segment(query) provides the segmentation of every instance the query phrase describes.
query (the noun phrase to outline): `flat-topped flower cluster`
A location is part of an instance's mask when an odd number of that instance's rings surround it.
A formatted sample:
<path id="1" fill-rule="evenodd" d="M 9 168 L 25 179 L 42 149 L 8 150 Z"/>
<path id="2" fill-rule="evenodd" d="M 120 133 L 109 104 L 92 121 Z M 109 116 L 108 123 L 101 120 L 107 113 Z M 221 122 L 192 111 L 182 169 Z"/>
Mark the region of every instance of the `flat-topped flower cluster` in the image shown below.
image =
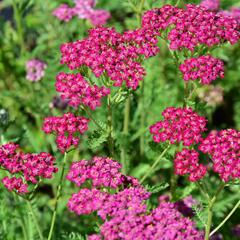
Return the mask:
<path id="1" fill-rule="evenodd" d="M 0 167 L 9 172 L 13 176 L 7 176 L 2 179 L 2 181 L 6 188 L 11 191 L 15 191 L 20 194 L 24 194 L 29 192 L 28 188 L 30 184 L 34 185 L 38 183 L 41 178 L 52 178 L 52 175 L 57 172 L 58 168 L 54 166 L 55 164 L 55 158 L 48 153 L 42 152 L 38 154 L 34 153 L 25 153 L 18 151 L 19 145 L 12 143 L 1 145 L 0 150 Z"/>
<path id="2" fill-rule="evenodd" d="M 218 131 L 212 131 L 205 139 L 201 135 L 207 130 L 206 125 L 207 120 L 203 117 L 200 116 L 190 108 L 178 108 L 170 107 L 162 112 L 164 120 L 158 122 L 150 127 L 150 132 L 153 136 L 153 141 L 158 142 L 168 142 L 171 144 L 178 144 L 183 143 L 183 146 L 190 148 L 183 148 L 182 151 L 178 152 L 174 160 L 174 164 L 175 174 L 182 175 L 189 174 L 189 180 L 193 182 L 197 181 L 204 177 L 207 172 L 207 167 L 200 163 L 199 152 L 191 148 L 198 144 L 198 150 L 209 155 L 213 164 L 212 170 L 217 173 L 218 173 L 221 179 L 226 182 L 230 180 L 239 179 L 240 177 L 240 132 L 233 129 L 229 129 Z"/>
<path id="3" fill-rule="evenodd" d="M 71 113 L 67 113 L 60 117 L 55 116 L 51 117 L 48 117 L 44 119 L 43 130 L 46 134 L 54 133 L 56 136 L 56 142 L 59 150 L 63 153 L 70 149 L 71 146 L 76 147 L 78 146 L 79 142 L 79 135 L 81 135 L 88 130 L 88 125 L 89 119 L 79 116 L 73 116 L 75 115 Z"/>
<path id="4" fill-rule="evenodd" d="M 96 4 L 96 0 L 74 0 L 75 7 L 70 7 L 70 6 L 66 4 L 62 4 L 53 11 L 53 15 L 57 17 L 59 19 L 66 22 L 70 21 L 74 16 L 76 16 L 81 19 L 87 19 L 95 26 L 100 25 L 104 25 L 111 16 L 111 14 L 107 11 L 103 9 L 96 9 L 94 8 Z"/>
<path id="5" fill-rule="evenodd" d="M 158 207 L 152 210 L 147 210 L 146 200 L 150 198 L 150 193 L 143 188 L 136 179 L 124 175 L 120 173 L 121 165 L 117 162 L 109 158 L 101 157 L 94 157 L 91 161 L 82 160 L 73 164 L 68 174 L 67 178 L 79 186 L 83 185 L 86 181 L 92 179 L 92 189 L 84 188 L 77 193 L 72 195 L 68 203 L 69 210 L 79 215 L 88 214 L 95 212 L 104 221 L 100 228 L 100 233 L 89 236 L 88 240 L 99 239 L 108 239 L 112 240 L 123 239 L 159 239 L 159 238 L 172 240 L 175 239 L 202 239 L 203 233 L 197 230 L 195 225 L 192 220 L 183 216 L 178 209 L 182 206 L 181 210 L 186 210 L 187 206 L 183 203 L 176 204 L 168 202 L 160 202 Z M 115 193 L 110 193 L 109 188 L 115 189 Z"/>

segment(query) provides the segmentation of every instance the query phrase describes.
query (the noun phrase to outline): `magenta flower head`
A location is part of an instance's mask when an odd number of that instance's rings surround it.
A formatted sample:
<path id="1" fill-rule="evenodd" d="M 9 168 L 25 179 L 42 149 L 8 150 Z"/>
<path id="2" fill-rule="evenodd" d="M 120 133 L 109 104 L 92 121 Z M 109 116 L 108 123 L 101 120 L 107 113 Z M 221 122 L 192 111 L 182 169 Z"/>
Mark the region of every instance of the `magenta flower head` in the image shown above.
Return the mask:
<path id="1" fill-rule="evenodd" d="M 149 57 L 157 54 L 158 51 L 156 38 L 146 35 L 145 37 L 145 32 L 148 33 L 147 30 L 130 31 L 122 35 L 111 28 L 98 27 L 90 30 L 89 35 L 86 39 L 70 43 L 63 44 L 60 49 L 62 54 L 61 63 L 67 65 L 72 70 L 80 68 L 82 66 L 86 66 L 91 69 L 95 76 L 98 78 L 103 75 L 108 77 L 112 82 L 114 86 L 120 87 L 125 83 L 127 87 L 135 90 L 139 85 L 139 83 L 143 78 L 145 74 L 145 70 L 139 60 L 139 56 Z"/>
<path id="2" fill-rule="evenodd" d="M 26 78 L 30 81 L 35 82 L 40 80 L 44 77 L 45 73 L 45 69 L 47 68 L 47 65 L 43 62 L 37 59 L 30 59 L 32 60 L 28 60 L 26 64 L 26 69 L 27 73 Z"/>
<path id="3" fill-rule="evenodd" d="M 194 182 L 195 182 L 203 178 L 205 175 L 207 171 L 207 169 L 204 165 L 199 163 L 199 153 L 196 151 L 195 150 L 183 149 L 182 151 L 177 153 L 175 158 L 174 161 L 174 166 L 175 174 L 180 175 L 184 175 L 189 174 L 189 178 L 188 176 L 189 181 Z"/>
<path id="4" fill-rule="evenodd" d="M 10 177 L 12 178 L 8 177 L 4 177 L 2 180 L 2 182 L 6 189 L 8 189 L 10 191 L 14 191 L 19 194 L 24 194 L 28 193 L 28 185 L 23 182 L 22 178 Z"/>
<path id="5" fill-rule="evenodd" d="M 52 133 L 56 134 L 56 142 L 59 150 L 63 153 L 70 149 L 70 147 L 77 147 L 79 143 L 79 134 L 81 135 L 85 133 L 88 129 L 88 125 L 89 119 L 79 116 L 75 116 L 71 113 L 67 113 L 60 117 L 48 117 L 44 119 L 43 130 L 46 134 L 50 134 Z"/>
<path id="6" fill-rule="evenodd" d="M 75 12 L 74 8 L 69 7 L 67 4 L 61 4 L 60 6 L 55 9 L 53 9 L 55 10 L 51 13 L 60 20 L 63 21 L 67 22 L 70 21 L 75 14 Z"/>
<path id="7" fill-rule="evenodd" d="M 232 18 L 219 13 L 210 12 L 204 7 L 188 4 L 187 3 L 186 8 L 183 9 L 167 5 L 161 8 L 148 11 L 144 14 L 142 22 L 142 28 L 150 30 L 154 35 L 159 36 L 167 29 L 170 30 L 166 38 L 170 43 L 170 49 L 182 51 L 185 48 L 193 52 L 198 45 L 205 45 L 210 47 L 227 42 L 233 44 L 237 43 L 240 37 L 239 29 L 239 25 L 236 20 Z"/>
<path id="8" fill-rule="evenodd" d="M 240 132 L 236 130 L 232 129 L 228 129 L 226 130 L 216 131 L 212 131 L 202 142 L 199 146 L 199 150 L 210 155 L 211 159 L 213 162 L 213 171 L 219 174 L 221 179 L 226 182 L 230 180 L 239 179 L 240 177 Z"/>
<path id="9" fill-rule="evenodd" d="M 230 14 L 231 12 L 231 17 L 233 17 L 240 25 L 240 8 L 233 7 L 232 9 L 231 7 Z"/>
<path id="10" fill-rule="evenodd" d="M 76 213 L 77 215 L 90 214 L 100 209 L 108 196 L 108 194 L 97 189 L 88 189 L 84 188 L 86 189 L 81 189 L 77 194 L 73 194 L 72 196 L 69 200 L 67 205 L 69 210 L 72 212 Z"/>
<path id="11" fill-rule="evenodd" d="M 218 11 L 220 7 L 220 0 L 202 0 L 200 4 L 200 6 L 204 7 L 205 8 L 210 11 Z"/>
<path id="12" fill-rule="evenodd" d="M 97 9 L 96 11 L 95 9 L 89 17 L 89 21 L 90 20 L 93 26 L 105 25 L 106 24 L 108 19 L 112 17 L 111 16 L 110 12 L 107 11 L 103 9 Z"/>
<path id="13" fill-rule="evenodd" d="M 106 24 L 108 19 L 112 16 L 111 15 L 108 11 L 101 9 L 94 9 L 96 2 L 95 0 L 75 0 L 75 5 L 74 10 L 76 15 L 81 19 L 89 19 L 93 26 L 97 26 Z"/>
<path id="14" fill-rule="evenodd" d="M 182 141 L 184 146 L 188 146 L 199 143 L 202 139 L 201 135 L 206 129 L 206 125 L 207 121 L 204 117 L 200 116 L 190 108 L 182 108 L 168 107 L 163 111 L 162 115 L 164 118 L 164 120 L 158 122 L 150 127 L 150 132 L 153 136 L 153 141 L 158 143 L 168 141 L 172 144 L 176 144 Z"/>
<path id="15" fill-rule="evenodd" d="M 102 186 L 107 187 L 116 188 L 125 182 L 125 180 L 120 172 L 121 166 L 122 168 L 121 164 L 116 161 L 106 157 L 94 157 L 93 159 L 89 161 L 83 160 L 76 162 L 73 163 L 66 178 L 70 181 L 75 183 L 78 186 L 80 186 L 88 180 L 91 180 L 92 184 L 94 187 L 98 187 Z"/>
<path id="16" fill-rule="evenodd" d="M 6 188 L 10 191 L 15 191 L 20 194 L 28 193 L 28 188 L 30 184 L 36 185 L 40 181 L 38 180 L 46 178 L 48 179 L 53 177 L 51 176 L 59 170 L 55 166 L 55 158 L 48 153 L 42 152 L 38 154 L 30 153 L 24 153 L 18 150 L 19 146 L 13 143 L 8 143 L 0 147 L 0 166 L 5 170 L 9 172 L 14 177 L 5 177 L 2 181 Z"/>
<path id="17" fill-rule="evenodd" d="M 195 225 L 193 221 L 188 218 L 183 217 L 181 213 L 176 210 L 174 204 L 166 202 L 167 203 L 161 203 L 157 208 L 153 210 L 149 213 L 141 214 L 134 214 L 127 211 L 120 212 L 117 216 L 105 222 L 100 228 L 100 232 L 99 236 L 103 239 L 115 240 L 120 239 L 148 239 L 152 240 L 159 239 L 175 240 L 176 239 L 194 239 L 198 240 L 203 239 L 203 232 L 197 230 Z"/>
<path id="18" fill-rule="evenodd" d="M 55 85 L 56 86 L 56 90 L 61 93 L 61 96 L 62 100 L 67 100 L 69 105 L 75 107 L 77 107 L 82 104 L 83 105 L 88 106 L 90 109 L 94 110 L 101 105 L 101 99 L 109 94 L 110 94 L 110 89 L 105 87 L 99 87 L 96 85 L 91 86 L 82 76 L 81 74 L 69 74 L 61 72 L 56 77 L 57 81 Z"/>
<path id="19" fill-rule="evenodd" d="M 105 220 L 109 217 L 118 217 L 119 213 L 127 212 L 127 214 L 139 214 L 146 213 L 147 209 L 147 207 L 145 203 L 145 200 L 149 199 L 149 198 L 151 194 L 144 189 L 144 188 L 140 186 L 138 187 L 131 187 L 123 190 L 119 192 L 108 196 L 108 197 L 103 203 L 98 211 L 98 215 L 104 220 Z"/>
<path id="20" fill-rule="evenodd" d="M 224 63 L 220 60 L 215 58 L 210 55 L 205 55 L 207 56 L 201 56 L 197 58 L 192 58 L 185 60 L 183 64 L 180 65 L 180 71 L 182 72 L 184 81 L 195 80 L 200 80 L 201 85 L 202 84 L 209 84 L 213 81 L 217 79 L 218 77 L 223 78 L 224 78 Z"/>

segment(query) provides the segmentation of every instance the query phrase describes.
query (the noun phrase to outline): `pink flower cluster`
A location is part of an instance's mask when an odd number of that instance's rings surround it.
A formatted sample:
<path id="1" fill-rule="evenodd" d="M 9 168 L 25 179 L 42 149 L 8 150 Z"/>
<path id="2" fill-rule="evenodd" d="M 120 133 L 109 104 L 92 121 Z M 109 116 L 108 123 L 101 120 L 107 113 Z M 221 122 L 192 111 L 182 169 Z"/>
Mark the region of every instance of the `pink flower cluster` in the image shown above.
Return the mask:
<path id="1" fill-rule="evenodd" d="M 240 132 L 236 130 L 232 129 L 228 129 L 226 130 L 216 131 L 212 131 L 202 142 L 199 147 L 199 150 L 210 155 L 213 162 L 213 171 L 217 172 L 222 180 L 226 182 L 232 179 L 240 179 Z"/>
<path id="2" fill-rule="evenodd" d="M 45 69 L 47 68 L 47 65 L 43 62 L 37 59 L 30 59 L 32 60 L 28 60 L 26 64 L 26 69 L 27 73 L 26 78 L 30 81 L 31 81 L 35 82 L 40 80 L 44 77 L 45 73 Z"/>
<path id="3" fill-rule="evenodd" d="M 84 188 L 85 189 L 81 189 L 78 193 L 74 194 L 72 194 L 72 196 L 69 200 L 67 205 L 69 210 L 72 212 L 75 212 L 77 215 L 90 214 L 100 209 L 106 199 L 108 195 L 107 193 L 102 192 L 97 189 L 91 189 L 91 190 Z"/>
<path id="4" fill-rule="evenodd" d="M 173 203 L 166 202 L 164 203 L 160 203 L 158 207 L 149 213 L 141 214 L 133 214 L 126 212 L 128 211 L 119 212 L 118 216 L 104 222 L 100 229 L 100 234 L 91 236 L 87 239 L 105 239 L 114 240 L 121 239 L 125 240 L 130 239 L 150 239 L 148 240 L 163 239 L 171 240 L 180 239 L 194 239 L 198 240 L 203 239 L 203 232 L 197 230 L 194 223 L 188 218 L 183 217 L 181 213 L 176 210 Z"/>
<path id="5" fill-rule="evenodd" d="M 160 204 L 158 208 L 148 211 L 145 201 L 150 198 L 150 193 L 145 190 L 138 182 L 137 180 L 131 177 L 122 175 L 119 171 L 122 166 L 115 161 L 108 158 L 96 157 L 89 161 L 82 161 L 73 163 L 67 177 L 71 181 L 80 186 L 88 179 L 92 179 L 92 189 L 83 188 L 77 194 L 73 194 L 67 204 L 70 211 L 79 215 L 97 212 L 97 214 L 104 222 L 100 227 L 100 234 L 91 235 L 88 239 L 94 240 L 99 239 L 107 239 L 111 240 L 124 239 L 161 239 L 167 239 L 171 240 L 176 239 L 202 239 L 202 233 L 197 230 L 193 222 L 187 218 L 183 217 L 175 208 L 175 204 L 166 202 Z M 108 191 L 108 187 L 114 188 L 119 187 L 117 192 L 113 193 L 113 189 Z M 125 189 L 125 183 L 129 184 Z"/>
<path id="6" fill-rule="evenodd" d="M 218 11 L 220 6 L 220 0 L 202 0 L 200 4 L 200 6 L 204 7 L 205 8 L 210 11 Z"/>
<path id="7" fill-rule="evenodd" d="M 240 37 L 239 26 L 236 20 L 230 17 L 220 14 L 212 12 L 209 12 L 206 8 L 199 6 L 187 4 L 185 9 L 180 9 L 176 7 L 170 5 L 166 5 L 161 8 L 157 9 L 150 10 L 145 13 L 143 17 L 142 24 L 142 28 L 147 29 L 152 31 L 153 35 L 161 35 L 162 31 L 169 27 L 170 31 L 167 36 L 167 38 L 170 42 L 170 49 L 175 50 L 181 50 L 184 48 L 194 51 L 196 46 L 202 45 L 206 45 L 209 47 L 223 43 L 228 41 L 232 44 L 237 43 Z"/>
<path id="8" fill-rule="evenodd" d="M 4 177 L 2 180 L 3 185 L 10 191 L 15 191 L 19 194 L 24 194 L 28 193 L 28 185 L 23 182 L 22 178 L 18 178 L 14 177 L 10 178 L 11 177 Z"/>
<path id="9" fill-rule="evenodd" d="M 66 22 L 70 21 L 74 16 L 78 16 L 78 18 L 83 19 L 87 19 L 95 26 L 102 25 L 106 24 L 107 20 L 111 17 L 111 15 L 108 11 L 101 9 L 94 9 L 94 7 L 96 3 L 96 1 L 92 0 L 75 0 L 75 6 L 72 8 L 70 7 L 66 4 L 62 4 L 51 13 L 59 19 Z"/>
<path id="10" fill-rule="evenodd" d="M 136 89 L 145 74 L 145 70 L 138 61 L 140 54 L 145 54 L 147 57 L 157 53 L 156 47 L 152 47 L 152 43 L 147 41 L 149 39 L 145 36 L 139 35 L 140 42 L 134 41 L 133 33 L 129 32 L 123 35 L 117 32 L 112 28 L 106 28 L 100 27 L 89 30 L 89 37 L 83 40 L 79 40 L 75 42 L 63 44 L 61 47 L 62 56 L 61 61 L 62 64 L 67 64 L 70 69 L 73 70 L 83 66 L 89 67 L 93 72 L 97 78 L 105 73 L 114 82 L 114 86 L 121 86 L 124 81 L 125 81 L 128 88 Z"/>
<path id="11" fill-rule="evenodd" d="M 142 202 L 149 198 L 150 194 L 142 188 L 134 188 L 132 187 L 111 195 L 111 194 L 99 190 L 95 188 L 89 189 L 84 188 L 80 190 L 77 194 L 73 194 L 69 200 L 67 205 L 69 210 L 79 215 L 88 214 L 95 212 L 105 221 L 108 217 L 117 217 L 119 213 L 125 211 L 137 213 L 144 213 L 146 210 L 146 205 Z"/>
<path id="12" fill-rule="evenodd" d="M 79 116 L 73 116 L 75 115 L 71 113 L 67 113 L 60 117 L 52 116 L 53 117 L 48 117 L 44 119 L 43 130 L 46 134 L 50 134 L 52 133 L 56 134 L 56 142 L 59 150 L 63 153 L 67 151 L 72 146 L 77 147 L 79 143 L 79 138 L 78 134 L 82 134 L 86 132 L 88 129 L 88 125 L 89 119 Z"/>
<path id="13" fill-rule="evenodd" d="M 76 12 L 75 14 L 75 9 L 74 9 L 70 7 L 66 4 L 61 4 L 60 6 L 55 9 L 53 9 L 55 10 L 51 13 L 60 20 L 63 21 L 67 22 L 71 20 L 73 16 L 75 16 Z"/>
<path id="14" fill-rule="evenodd" d="M 240 23 L 240 8 L 233 7 L 228 11 L 221 11 L 221 12 L 224 16 L 228 16 L 229 18 L 229 16 L 235 19 L 238 23 L 239 25 Z"/>
<path id="15" fill-rule="evenodd" d="M 20 178 L 13 177 L 11 178 L 7 177 L 2 180 L 4 184 L 10 191 L 14 190 L 20 193 L 27 193 L 28 182 L 33 184 L 37 184 L 40 178 L 51 178 L 53 174 L 57 172 L 58 169 L 54 166 L 55 158 L 49 154 L 44 152 L 37 154 L 17 152 L 19 146 L 13 143 L 8 143 L 0 147 L 0 166 L 12 174 L 17 174 L 17 176 L 21 175 Z"/>
<path id="16" fill-rule="evenodd" d="M 124 183 L 124 178 L 122 174 L 120 172 L 121 167 L 122 167 L 120 163 L 109 158 L 105 157 L 94 157 L 93 159 L 89 161 L 83 160 L 73 163 L 66 178 L 70 181 L 75 183 L 78 186 L 80 186 L 88 180 L 91 180 L 94 187 L 98 187 L 102 186 L 107 187 L 116 188 L 122 184 Z"/>
<path id="17" fill-rule="evenodd" d="M 140 187 L 131 187 L 123 190 L 115 194 L 110 195 L 108 196 L 100 207 L 98 211 L 98 215 L 104 220 L 106 220 L 108 216 L 109 217 L 118 217 L 119 213 L 127 211 L 128 214 L 138 214 L 145 213 L 147 209 L 147 207 L 144 203 L 145 200 L 149 199 L 150 195 L 149 191 L 148 193 L 144 188 Z"/>
<path id="18" fill-rule="evenodd" d="M 61 96 L 62 100 L 68 100 L 68 104 L 74 107 L 78 107 L 81 104 L 88 106 L 90 109 L 95 110 L 96 108 L 97 107 L 101 105 L 101 98 L 106 96 L 110 93 L 110 89 L 103 87 L 99 87 L 96 85 L 92 86 L 84 79 L 80 73 L 74 74 L 69 74 L 62 72 L 57 75 L 56 80 L 57 80 L 55 86 L 56 86 L 56 90 L 61 93 Z"/>
<path id="19" fill-rule="evenodd" d="M 206 131 L 206 125 L 207 121 L 204 117 L 200 116 L 190 108 L 183 108 L 167 107 L 162 113 L 164 120 L 158 122 L 150 127 L 150 132 L 153 136 L 153 141 L 158 143 L 168 141 L 172 144 L 179 142 L 183 142 L 183 146 L 189 146 L 195 143 L 199 143 L 202 139 L 201 134 L 202 132 Z"/>
<path id="20" fill-rule="evenodd" d="M 224 63 L 220 60 L 208 55 L 205 56 L 201 56 L 197 58 L 192 58 L 185 60 L 183 64 L 181 64 L 179 68 L 183 75 L 183 79 L 186 81 L 193 80 L 197 80 L 199 79 L 201 84 L 209 84 L 213 81 L 217 79 L 218 77 L 223 78 L 224 78 Z"/>
<path id="21" fill-rule="evenodd" d="M 199 153 L 196 151 L 195 150 L 183 149 L 182 151 L 177 153 L 175 158 L 174 161 L 174 166 L 175 174 L 180 175 L 184 175 L 189 174 L 189 181 L 194 182 L 195 182 L 203 178 L 205 175 L 207 171 L 207 169 L 204 165 L 199 163 Z"/>

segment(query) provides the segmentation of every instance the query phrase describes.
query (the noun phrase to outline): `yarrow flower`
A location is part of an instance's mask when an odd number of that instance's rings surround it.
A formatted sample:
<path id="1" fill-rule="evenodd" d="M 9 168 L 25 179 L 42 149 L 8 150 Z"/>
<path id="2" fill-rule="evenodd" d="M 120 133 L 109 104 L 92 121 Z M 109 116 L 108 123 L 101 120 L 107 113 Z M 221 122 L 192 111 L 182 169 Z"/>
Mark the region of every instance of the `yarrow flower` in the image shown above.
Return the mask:
<path id="1" fill-rule="evenodd" d="M 224 78 L 224 63 L 220 60 L 208 55 L 204 56 L 201 56 L 197 58 L 192 58 L 185 60 L 183 64 L 181 64 L 179 68 L 183 75 L 183 79 L 186 81 L 193 80 L 200 80 L 201 85 L 202 84 L 209 84 L 213 81 L 217 79 L 218 77 L 223 78 Z"/>
<path id="2" fill-rule="evenodd" d="M 95 187 L 103 186 L 106 187 L 116 188 L 125 182 L 125 179 L 121 173 L 120 170 L 122 166 L 118 162 L 106 157 L 94 157 L 91 161 L 82 160 L 78 162 L 74 162 L 71 166 L 68 174 L 66 178 L 70 181 L 75 183 L 78 186 L 80 186 L 88 180 L 88 179 L 92 181 L 92 185 Z"/>
<path id="3" fill-rule="evenodd" d="M 168 141 L 172 144 L 178 143 L 182 141 L 184 146 L 188 146 L 199 143 L 202 139 L 201 135 L 206 129 L 206 125 L 207 121 L 204 117 L 200 116 L 190 108 L 183 108 L 167 107 L 162 113 L 164 120 L 158 122 L 150 127 L 150 132 L 153 136 L 153 141 L 158 143 Z"/>
<path id="4" fill-rule="evenodd" d="M 134 213 L 132 214 L 138 214 L 145 213 L 147 209 L 147 205 L 143 202 L 146 200 L 150 197 L 150 193 L 145 190 L 144 188 L 139 186 L 140 187 L 131 187 L 123 190 L 115 194 L 109 195 L 105 200 L 98 211 L 98 215 L 104 220 L 106 220 L 108 216 L 109 217 L 118 217 L 118 213 L 122 213 L 126 210 L 128 214 Z"/>
<path id="5" fill-rule="evenodd" d="M 95 0 L 74 0 L 75 6 L 71 7 L 66 4 L 62 4 L 57 8 L 54 10 L 52 14 L 61 20 L 67 22 L 71 20 L 73 16 L 78 16 L 78 18 L 83 19 L 88 19 L 93 24 L 91 25 L 97 26 L 106 24 L 108 19 L 111 17 L 111 14 L 107 11 L 103 9 L 94 9 L 96 2 Z"/>
<path id="6" fill-rule="evenodd" d="M 219 13 L 209 12 L 206 8 L 190 4 L 186 4 L 186 8 L 182 9 L 169 5 L 164 6 L 164 7 L 147 11 L 143 16 L 142 23 L 142 28 L 151 30 L 153 34 L 160 36 L 163 30 L 169 27 L 170 31 L 167 36 L 167 40 L 170 41 L 170 49 L 175 50 L 182 50 L 184 47 L 193 52 L 198 45 L 206 45 L 210 47 L 221 44 L 227 41 L 233 44 L 237 43 L 240 37 L 239 26 L 236 20 L 232 18 Z"/>
<path id="7" fill-rule="evenodd" d="M 207 171 L 207 169 L 204 165 L 199 163 L 199 153 L 196 151 L 195 150 L 183 149 L 182 151 L 177 153 L 175 158 L 174 161 L 174 166 L 175 174 L 180 175 L 184 175 L 189 174 L 189 181 L 194 182 L 195 182 L 203 178 L 205 175 Z"/>
<path id="8" fill-rule="evenodd" d="M 69 200 L 67 205 L 69 210 L 72 212 L 74 212 L 78 215 L 89 214 L 96 211 L 100 209 L 104 201 L 108 195 L 109 194 L 105 193 L 93 188 L 94 189 L 81 189 L 77 194 L 73 194 L 71 198 Z"/>
<path id="9" fill-rule="evenodd" d="M 28 60 L 26 64 L 26 69 L 27 73 L 26 78 L 30 81 L 31 81 L 35 82 L 40 80 L 44 77 L 45 73 L 45 69 L 47 68 L 47 65 L 43 62 L 37 59 L 30 59 L 32 60 Z"/>
<path id="10" fill-rule="evenodd" d="M 28 193 L 28 185 L 23 182 L 22 178 L 18 178 L 14 177 L 10 178 L 11 177 L 4 177 L 2 180 L 3 185 L 10 191 L 15 191 L 20 194 L 24 194 Z"/>
<path id="11" fill-rule="evenodd" d="M 220 13 L 224 15 L 225 16 L 231 17 L 235 19 L 238 23 L 239 25 L 240 23 L 240 8 L 234 7 L 233 6 L 230 10 L 226 11 L 221 11 Z"/>
<path id="12" fill-rule="evenodd" d="M 88 125 L 89 119 L 79 116 L 73 116 L 75 115 L 71 113 L 67 113 L 60 117 L 52 116 L 53 117 L 48 117 L 44 119 L 43 130 L 46 134 L 50 134 L 52 133 L 56 134 L 56 142 L 59 150 L 63 153 L 67 151 L 71 146 L 76 147 L 78 146 L 79 142 L 79 134 L 81 135 L 85 133 L 88 129 Z"/>
<path id="13" fill-rule="evenodd" d="M 220 0 L 202 0 L 200 4 L 200 6 L 204 7 L 208 10 L 213 11 L 218 11 L 220 6 Z"/>
<path id="14" fill-rule="evenodd" d="M 158 207 L 150 212 L 149 214 L 129 214 L 125 211 L 123 212 L 119 212 L 118 216 L 115 217 L 105 222 L 100 228 L 100 233 L 99 235 L 100 239 L 107 239 L 111 240 L 124 239 L 147 239 L 151 240 L 158 239 L 166 239 L 170 240 L 181 239 L 203 239 L 203 232 L 197 230 L 194 223 L 188 218 L 183 217 L 181 213 L 176 210 L 173 203 L 160 203 Z"/>
<path id="15" fill-rule="evenodd" d="M 73 163 L 66 178 L 79 186 L 85 183 L 88 179 L 92 179 L 92 189 L 84 188 L 70 198 L 67 205 L 70 211 L 79 215 L 95 213 L 105 222 L 100 227 L 100 234 L 89 235 L 88 239 L 92 240 L 107 239 L 111 240 L 124 239 L 167 239 L 171 240 L 180 239 L 203 239 L 203 233 L 197 230 L 194 224 L 189 218 L 185 218 L 176 208 L 177 204 L 166 202 L 160 202 L 159 207 L 150 211 L 147 210 L 146 200 L 150 198 L 150 193 L 145 190 L 138 182 L 137 180 L 131 177 L 122 175 L 119 171 L 122 166 L 115 161 L 108 158 L 99 157 L 95 157 L 90 161 L 83 160 L 79 162 Z M 191 207 L 195 202 L 191 199 L 185 201 L 186 206 Z M 113 189 L 119 187 L 117 191 L 113 194 Z M 112 188 L 111 191 L 107 191 L 108 187 Z M 124 186 L 127 182 L 131 185 Z"/>
<path id="16" fill-rule="evenodd" d="M 99 87 L 96 85 L 91 86 L 82 76 L 81 74 L 69 74 L 62 72 L 56 76 L 57 81 L 55 85 L 56 86 L 56 90 L 61 93 L 61 96 L 62 100 L 68 100 L 68 104 L 74 107 L 78 107 L 81 104 L 85 105 L 94 110 L 99 106 L 101 105 L 101 98 L 106 96 L 110 93 L 110 89 L 109 89 L 105 87 Z"/>
<path id="17" fill-rule="evenodd" d="M 232 129 L 228 129 L 226 130 L 216 131 L 212 131 L 202 142 L 199 146 L 199 150 L 210 155 L 211 159 L 213 162 L 213 171 L 219 174 L 221 179 L 226 182 L 232 179 L 240 179 L 240 132 L 236 130 Z"/>
<path id="18" fill-rule="evenodd" d="M 156 52 L 151 43 L 142 45 L 137 42 L 135 43 L 130 33 L 126 35 L 122 35 L 111 28 L 98 27 L 89 31 L 89 37 L 83 40 L 79 40 L 75 42 L 63 44 L 61 47 L 62 56 L 61 61 L 62 64 L 67 64 L 71 70 L 77 69 L 82 66 L 86 66 L 90 68 L 96 77 L 98 78 L 105 73 L 114 83 L 114 86 L 121 86 L 125 81 L 128 88 L 136 89 L 145 74 L 145 70 L 138 60 L 140 53 L 148 56 L 155 54 Z M 145 42 L 147 43 L 147 38 L 145 38 Z"/>
<path id="19" fill-rule="evenodd" d="M 9 172 L 10 174 L 20 176 L 22 177 L 7 177 L 2 180 L 3 184 L 11 191 L 14 190 L 19 193 L 28 193 L 28 188 L 27 190 L 29 184 L 37 184 L 40 178 L 52 178 L 53 173 L 56 173 L 58 169 L 54 166 L 55 162 L 55 158 L 48 153 L 42 152 L 38 154 L 32 153 L 24 153 L 18 150 L 19 146 L 13 143 L 8 143 L 0 147 L 0 166 Z"/>
<path id="20" fill-rule="evenodd" d="M 67 22 L 71 20 L 74 15 L 75 17 L 75 10 L 67 5 L 68 4 L 61 4 L 60 6 L 55 9 L 53 9 L 55 10 L 51 13 L 59 19 L 63 21 Z"/>
<path id="21" fill-rule="evenodd" d="M 108 19 L 111 17 L 111 14 L 107 11 L 103 9 L 94 9 L 95 5 L 96 5 L 96 1 L 92 0 L 75 0 L 75 12 L 77 16 L 81 19 L 89 19 L 92 24 L 92 25 L 97 26 L 106 24 Z"/>

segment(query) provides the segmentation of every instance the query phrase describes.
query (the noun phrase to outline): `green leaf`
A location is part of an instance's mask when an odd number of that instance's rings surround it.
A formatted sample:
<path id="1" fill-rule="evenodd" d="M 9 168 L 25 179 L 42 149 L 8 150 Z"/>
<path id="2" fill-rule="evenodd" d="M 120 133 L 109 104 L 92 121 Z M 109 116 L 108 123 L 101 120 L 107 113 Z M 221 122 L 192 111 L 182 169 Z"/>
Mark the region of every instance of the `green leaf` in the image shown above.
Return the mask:
<path id="1" fill-rule="evenodd" d="M 178 188 L 176 191 L 174 198 L 174 201 L 177 201 L 183 199 L 188 196 L 196 189 L 196 185 L 194 183 L 190 183 L 189 185 L 182 189 Z"/>
<path id="2" fill-rule="evenodd" d="M 62 233 L 61 238 L 61 239 L 72 240 L 84 240 L 87 238 L 83 236 L 78 233 L 74 232 L 69 233 L 65 232 L 66 233 Z"/>
<path id="3" fill-rule="evenodd" d="M 91 150 L 95 150 L 102 146 L 103 143 L 107 141 L 108 135 L 108 133 L 101 130 L 95 130 L 90 136 L 88 141 L 88 145 Z"/>
<path id="4" fill-rule="evenodd" d="M 164 190 L 169 187 L 169 184 L 167 183 L 163 183 L 153 186 L 148 186 L 150 185 L 143 186 L 147 189 L 146 190 L 152 193 L 157 193 L 163 190 Z"/>

